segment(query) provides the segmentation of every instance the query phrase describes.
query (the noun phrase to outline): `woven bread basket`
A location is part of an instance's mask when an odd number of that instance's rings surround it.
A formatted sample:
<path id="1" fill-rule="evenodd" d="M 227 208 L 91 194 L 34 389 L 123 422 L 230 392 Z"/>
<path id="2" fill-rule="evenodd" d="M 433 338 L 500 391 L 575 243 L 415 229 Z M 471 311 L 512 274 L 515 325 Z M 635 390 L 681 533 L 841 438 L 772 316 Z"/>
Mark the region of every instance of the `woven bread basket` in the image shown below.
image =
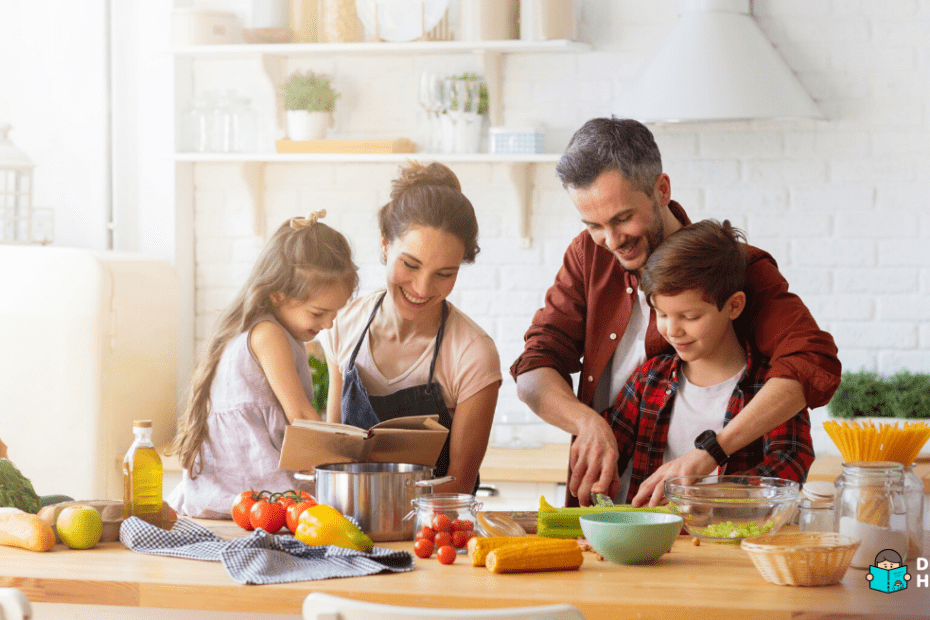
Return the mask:
<path id="1" fill-rule="evenodd" d="M 760 574 L 768 581 L 777 585 L 812 586 L 831 585 L 841 580 L 861 542 L 858 538 L 830 532 L 793 532 L 751 537 L 743 540 L 740 545 L 747 553 Z"/>

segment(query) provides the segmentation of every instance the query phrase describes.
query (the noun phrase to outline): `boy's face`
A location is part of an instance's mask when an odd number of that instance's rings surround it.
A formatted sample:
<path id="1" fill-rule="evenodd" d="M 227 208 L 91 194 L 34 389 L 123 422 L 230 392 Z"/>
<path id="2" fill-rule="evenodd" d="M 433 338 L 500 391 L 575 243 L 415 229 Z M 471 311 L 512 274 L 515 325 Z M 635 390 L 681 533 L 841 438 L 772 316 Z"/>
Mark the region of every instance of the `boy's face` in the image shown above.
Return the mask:
<path id="1" fill-rule="evenodd" d="M 723 309 L 718 309 L 716 304 L 705 301 L 702 292 L 692 289 L 676 295 L 653 295 L 651 300 L 656 312 L 658 331 L 676 350 L 683 361 L 692 362 L 699 360 L 715 361 L 717 356 L 727 353 L 722 345 L 732 330 L 731 323 L 740 313 L 744 305 L 745 294 L 736 292 L 724 305 Z"/>
<path id="2" fill-rule="evenodd" d="M 892 570 L 898 568 L 900 564 L 887 560 L 885 560 L 877 564 L 877 567 L 887 570 Z"/>

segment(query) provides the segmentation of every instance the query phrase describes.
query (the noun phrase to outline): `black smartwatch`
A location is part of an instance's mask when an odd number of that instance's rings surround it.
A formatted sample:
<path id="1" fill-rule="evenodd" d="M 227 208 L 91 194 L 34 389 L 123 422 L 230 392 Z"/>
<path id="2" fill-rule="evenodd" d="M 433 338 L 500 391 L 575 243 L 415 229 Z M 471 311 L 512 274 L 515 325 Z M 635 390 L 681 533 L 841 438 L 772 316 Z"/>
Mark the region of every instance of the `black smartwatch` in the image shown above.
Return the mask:
<path id="1" fill-rule="evenodd" d="M 719 466 L 723 466 L 727 461 L 729 457 L 724 451 L 719 444 L 716 437 L 716 433 L 712 430 L 704 430 L 695 440 L 695 448 L 707 451 L 715 460 Z"/>

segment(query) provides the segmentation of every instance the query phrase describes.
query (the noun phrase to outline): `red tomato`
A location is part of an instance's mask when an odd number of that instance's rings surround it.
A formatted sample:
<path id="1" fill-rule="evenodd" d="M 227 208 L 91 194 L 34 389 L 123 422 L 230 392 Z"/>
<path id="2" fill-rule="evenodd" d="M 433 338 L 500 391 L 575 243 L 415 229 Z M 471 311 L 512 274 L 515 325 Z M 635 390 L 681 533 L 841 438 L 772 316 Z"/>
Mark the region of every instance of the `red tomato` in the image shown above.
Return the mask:
<path id="1" fill-rule="evenodd" d="M 452 543 L 452 535 L 448 532 L 443 531 L 437 533 L 434 539 L 434 543 L 438 549 L 439 548 L 445 546 L 450 546 Z"/>
<path id="2" fill-rule="evenodd" d="M 451 528 L 451 521 L 448 516 L 442 513 L 435 513 L 432 518 L 430 526 L 438 532 L 443 532 L 441 531 L 449 532 Z"/>
<path id="3" fill-rule="evenodd" d="M 460 519 L 456 519 L 451 522 L 451 531 L 455 532 L 458 531 L 473 531 L 475 526 L 474 522 L 470 520 Z"/>
<path id="4" fill-rule="evenodd" d="M 434 546 L 433 541 L 423 538 L 417 540 L 414 546 L 414 551 L 417 556 L 421 558 L 429 558 L 432 554 L 434 550 Z"/>
<path id="5" fill-rule="evenodd" d="M 286 520 L 286 510 L 282 505 L 276 502 L 270 502 L 263 498 L 254 504 L 250 512 L 250 522 L 255 529 L 261 528 L 269 533 L 273 534 L 280 530 L 285 524 Z"/>
<path id="6" fill-rule="evenodd" d="M 302 500 L 308 501 L 312 501 L 314 506 L 318 503 L 316 499 L 310 493 L 300 490 L 302 491 L 291 491 L 294 493 Z"/>
<path id="7" fill-rule="evenodd" d="M 433 529 L 427 526 L 423 526 L 416 534 L 415 539 L 425 539 L 430 541 L 434 541 L 436 533 Z"/>
<path id="8" fill-rule="evenodd" d="M 250 490 L 240 493 L 234 500 L 231 511 L 232 518 L 239 526 L 249 531 L 254 530 L 254 526 L 250 523 L 250 512 L 257 499 L 257 495 L 255 491 Z"/>
<path id="9" fill-rule="evenodd" d="M 474 536 L 473 532 L 469 531 L 453 531 L 452 534 L 452 545 L 456 548 L 464 548 L 467 544 L 468 540 Z"/>
<path id="10" fill-rule="evenodd" d="M 296 533 L 297 528 L 300 515 L 308 508 L 317 505 L 317 502 L 313 500 L 305 500 L 288 506 L 286 510 L 286 523 L 287 527 L 292 533 Z"/>
<path id="11" fill-rule="evenodd" d="M 437 557 L 440 563 L 447 565 L 449 565 L 455 562 L 457 554 L 456 550 L 450 546 L 440 546 L 437 552 Z"/>

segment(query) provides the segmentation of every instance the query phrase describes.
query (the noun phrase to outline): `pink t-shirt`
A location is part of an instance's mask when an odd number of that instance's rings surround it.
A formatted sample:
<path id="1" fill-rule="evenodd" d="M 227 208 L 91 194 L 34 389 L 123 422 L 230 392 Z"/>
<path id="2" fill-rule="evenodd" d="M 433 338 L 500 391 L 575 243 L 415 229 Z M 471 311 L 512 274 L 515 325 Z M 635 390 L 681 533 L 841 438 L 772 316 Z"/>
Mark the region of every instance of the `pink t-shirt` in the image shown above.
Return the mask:
<path id="1" fill-rule="evenodd" d="M 439 382 L 446 405 L 453 415 L 457 403 L 464 401 L 492 383 L 502 381 L 499 355 L 493 341 L 485 331 L 449 302 L 449 311 L 442 343 L 435 367 L 434 380 Z M 328 357 L 336 361 L 342 373 L 377 301 L 383 291 L 380 290 L 354 300 L 341 310 L 332 328 L 321 332 L 317 338 Z M 356 365 L 363 383 L 371 395 L 380 396 L 390 394 L 402 389 L 427 383 L 435 342 L 434 338 L 415 363 L 399 376 L 391 379 L 386 378 L 373 362 L 367 333 L 356 360 Z"/>

